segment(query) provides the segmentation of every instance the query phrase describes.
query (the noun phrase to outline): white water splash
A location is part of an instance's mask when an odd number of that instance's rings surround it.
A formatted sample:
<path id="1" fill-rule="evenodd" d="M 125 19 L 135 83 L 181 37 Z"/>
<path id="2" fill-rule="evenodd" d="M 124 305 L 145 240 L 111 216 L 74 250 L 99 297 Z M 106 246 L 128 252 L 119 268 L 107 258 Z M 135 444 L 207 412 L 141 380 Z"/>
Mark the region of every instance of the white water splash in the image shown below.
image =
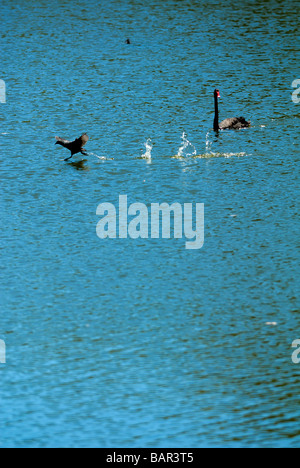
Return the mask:
<path id="1" fill-rule="evenodd" d="M 177 156 L 180 157 L 196 156 L 197 152 L 195 146 L 187 139 L 187 135 L 184 131 L 181 138 L 182 140 L 182 144 L 179 149 L 178 152 Z"/>
<path id="2" fill-rule="evenodd" d="M 211 142 L 209 139 L 210 132 L 207 132 L 206 137 L 206 153 L 211 153 L 212 140 Z"/>
<path id="3" fill-rule="evenodd" d="M 142 154 L 141 157 L 147 159 L 150 163 L 152 159 L 152 154 L 151 154 L 153 147 L 153 145 L 151 139 L 149 138 L 144 144 L 146 150 L 145 153 Z"/>
<path id="4" fill-rule="evenodd" d="M 91 152 L 87 154 L 90 156 L 95 156 L 97 159 L 105 161 L 108 160 L 114 160 L 114 158 L 109 158 L 102 156 L 100 156 L 94 153 Z"/>

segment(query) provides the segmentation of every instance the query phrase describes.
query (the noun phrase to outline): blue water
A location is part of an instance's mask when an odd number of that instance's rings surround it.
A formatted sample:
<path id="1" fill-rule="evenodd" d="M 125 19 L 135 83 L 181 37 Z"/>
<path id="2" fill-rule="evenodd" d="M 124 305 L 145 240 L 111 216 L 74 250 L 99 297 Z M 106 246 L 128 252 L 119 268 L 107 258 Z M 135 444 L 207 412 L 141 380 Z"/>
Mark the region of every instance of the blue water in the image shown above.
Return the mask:
<path id="1" fill-rule="evenodd" d="M 300 365 L 292 364 L 292 340 L 299 338 L 299 174 L 299 128 L 300 104 L 292 103 L 292 82 L 299 78 L 299 2 L 288 0 L 251 1 L 135 0 L 86 1 L 30 0 L 1 0 L 1 49 L 0 78 L 6 82 L 6 104 L 0 104 L 1 236 L 0 338 L 6 342 L 7 363 L 0 365 L 0 447 L 296 447 L 300 445 L 299 414 Z M 99 239 L 96 234 L 98 203 L 109 202 L 117 206 L 120 194 L 127 195 L 130 203 L 205 203 L 205 244 L 201 250 L 186 250 L 184 239 Z M 213 89 L 220 88 L 220 119 L 242 114 L 253 123 L 251 129 L 215 134 L 213 130 Z M 65 163 L 68 151 L 55 145 L 55 135 L 72 139 L 84 132 L 89 133 L 88 156 Z"/>

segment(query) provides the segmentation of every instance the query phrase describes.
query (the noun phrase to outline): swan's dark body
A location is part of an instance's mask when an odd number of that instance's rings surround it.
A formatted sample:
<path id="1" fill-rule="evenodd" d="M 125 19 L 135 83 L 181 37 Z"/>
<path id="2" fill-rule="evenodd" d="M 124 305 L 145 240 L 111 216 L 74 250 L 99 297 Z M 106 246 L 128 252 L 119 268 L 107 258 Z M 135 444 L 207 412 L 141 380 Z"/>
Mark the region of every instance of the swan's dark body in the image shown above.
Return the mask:
<path id="1" fill-rule="evenodd" d="M 83 146 L 86 144 L 89 139 L 88 135 L 85 133 L 73 141 L 69 141 L 56 136 L 56 144 L 58 144 L 70 150 L 71 151 L 71 155 L 70 157 L 65 159 L 65 161 L 66 161 L 72 158 L 74 154 L 80 153 L 84 155 L 88 154 L 83 150 Z"/>
<path id="2" fill-rule="evenodd" d="M 220 96 L 219 90 L 217 88 L 214 92 L 215 108 L 214 129 L 216 131 L 220 130 L 233 129 L 239 129 L 246 128 L 250 126 L 251 122 L 246 121 L 245 117 L 240 117 L 228 118 L 219 123 L 218 99 Z"/>

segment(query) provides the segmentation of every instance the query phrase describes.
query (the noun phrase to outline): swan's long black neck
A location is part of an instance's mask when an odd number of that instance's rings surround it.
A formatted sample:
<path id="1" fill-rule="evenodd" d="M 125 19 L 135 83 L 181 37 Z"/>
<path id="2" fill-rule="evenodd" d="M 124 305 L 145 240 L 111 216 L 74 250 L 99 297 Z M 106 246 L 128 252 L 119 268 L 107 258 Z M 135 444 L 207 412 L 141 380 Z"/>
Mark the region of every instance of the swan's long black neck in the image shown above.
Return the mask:
<path id="1" fill-rule="evenodd" d="M 215 107 L 214 127 L 214 130 L 217 131 L 219 130 L 219 118 L 218 101 L 218 97 L 216 93 L 214 93 Z"/>

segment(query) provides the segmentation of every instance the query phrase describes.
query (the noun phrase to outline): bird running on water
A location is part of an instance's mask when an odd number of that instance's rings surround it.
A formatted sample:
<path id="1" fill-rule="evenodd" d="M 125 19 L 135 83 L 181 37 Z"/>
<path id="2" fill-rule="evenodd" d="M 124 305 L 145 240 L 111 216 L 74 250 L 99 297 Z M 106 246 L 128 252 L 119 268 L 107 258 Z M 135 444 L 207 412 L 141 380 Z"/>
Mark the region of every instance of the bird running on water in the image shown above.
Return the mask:
<path id="1" fill-rule="evenodd" d="M 70 150 L 71 152 L 71 156 L 65 159 L 64 161 L 67 161 L 72 158 L 74 154 L 80 153 L 86 156 L 89 154 L 83 149 L 83 146 L 87 143 L 89 139 L 88 135 L 85 133 L 78 138 L 73 141 L 69 141 L 61 138 L 57 136 L 55 137 L 57 141 L 56 142 L 55 144 L 58 144 Z"/>

